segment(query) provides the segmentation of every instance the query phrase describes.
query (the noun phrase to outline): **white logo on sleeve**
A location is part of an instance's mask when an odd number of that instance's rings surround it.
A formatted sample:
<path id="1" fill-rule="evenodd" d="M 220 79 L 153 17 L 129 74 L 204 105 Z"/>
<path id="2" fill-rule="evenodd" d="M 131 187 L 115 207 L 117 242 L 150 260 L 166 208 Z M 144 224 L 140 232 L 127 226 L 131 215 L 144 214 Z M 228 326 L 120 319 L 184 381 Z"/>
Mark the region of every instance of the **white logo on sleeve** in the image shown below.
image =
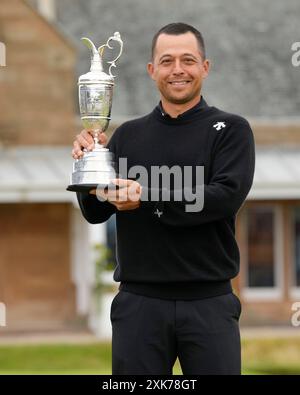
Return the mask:
<path id="1" fill-rule="evenodd" d="M 163 213 L 162 211 L 159 211 L 158 207 L 154 213 L 154 214 L 158 216 L 159 219 L 160 217 Z"/>
<path id="2" fill-rule="evenodd" d="M 225 122 L 218 122 L 212 126 L 215 128 L 216 128 L 217 132 L 218 131 L 226 127 L 226 126 Z"/>

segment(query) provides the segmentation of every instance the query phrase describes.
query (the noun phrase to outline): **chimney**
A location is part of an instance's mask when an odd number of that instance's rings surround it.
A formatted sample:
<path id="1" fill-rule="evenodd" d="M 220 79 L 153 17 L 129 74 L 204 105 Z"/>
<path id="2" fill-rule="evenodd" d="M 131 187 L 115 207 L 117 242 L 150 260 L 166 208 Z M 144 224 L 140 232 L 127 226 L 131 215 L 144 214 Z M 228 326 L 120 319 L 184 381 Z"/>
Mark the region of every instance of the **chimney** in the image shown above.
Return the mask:
<path id="1" fill-rule="evenodd" d="M 56 7 L 55 0 L 37 0 L 37 6 L 39 13 L 49 21 L 52 22 L 56 19 Z"/>

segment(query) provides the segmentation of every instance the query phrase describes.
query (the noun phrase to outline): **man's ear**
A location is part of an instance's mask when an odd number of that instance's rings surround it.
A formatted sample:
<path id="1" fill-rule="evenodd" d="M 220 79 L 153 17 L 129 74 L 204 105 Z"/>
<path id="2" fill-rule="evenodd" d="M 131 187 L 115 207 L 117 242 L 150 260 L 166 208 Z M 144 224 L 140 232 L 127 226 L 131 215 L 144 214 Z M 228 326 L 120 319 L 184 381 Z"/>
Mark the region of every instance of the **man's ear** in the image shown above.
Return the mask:
<path id="1" fill-rule="evenodd" d="M 209 59 L 205 59 L 203 63 L 204 73 L 203 78 L 205 79 L 208 75 L 211 67 L 211 63 Z"/>
<path id="2" fill-rule="evenodd" d="M 149 62 L 147 65 L 147 70 L 150 77 L 151 78 L 154 80 L 155 80 L 154 75 L 154 66 L 152 62 Z"/>

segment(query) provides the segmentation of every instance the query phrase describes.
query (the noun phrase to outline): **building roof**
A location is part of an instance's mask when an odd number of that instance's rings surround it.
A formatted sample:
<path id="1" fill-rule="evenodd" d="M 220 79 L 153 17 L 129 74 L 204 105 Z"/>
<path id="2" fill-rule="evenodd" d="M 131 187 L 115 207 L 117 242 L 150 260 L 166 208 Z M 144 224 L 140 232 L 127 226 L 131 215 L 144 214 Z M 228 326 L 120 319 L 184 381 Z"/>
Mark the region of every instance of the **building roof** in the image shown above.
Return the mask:
<path id="1" fill-rule="evenodd" d="M 0 202 L 49 202 L 53 201 L 66 202 L 74 202 L 76 194 L 66 191 L 72 170 L 72 160 L 70 147 L 28 147 L 6 148 L 0 150 Z"/>
<path id="2" fill-rule="evenodd" d="M 121 33 L 124 43 L 124 51 L 113 73 L 117 75 L 113 102 L 112 119 L 119 116 L 139 116 L 151 111 L 158 101 L 158 95 L 155 85 L 146 72 L 146 65 L 150 57 L 151 40 L 156 31 L 168 23 L 180 21 L 192 24 L 203 33 L 208 57 L 212 63 L 210 74 L 203 86 L 203 94 L 209 105 L 215 106 L 226 111 L 246 116 L 263 116 L 271 119 L 299 115 L 300 89 L 299 79 L 300 67 L 293 66 L 292 57 L 295 52 L 291 48 L 293 43 L 299 41 L 299 24 L 300 4 L 299 0 L 254 0 L 250 1 L 222 0 L 179 0 L 165 1 L 157 0 L 147 1 L 125 0 L 56 0 L 58 21 L 73 39 L 77 46 L 79 53 L 77 72 L 79 75 L 88 71 L 90 64 L 88 51 L 80 41 L 80 36 L 90 37 L 98 46 L 117 30 Z"/>
<path id="3" fill-rule="evenodd" d="M 21 4 L 22 3 L 33 12 L 34 12 L 35 16 L 41 20 L 44 25 L 48 27 L 50 31 L 52 31 L 59 39 L 59 40 L 72 50 L 76 52 L 76 46 L 74 40 L 74 38 L 70 36 L 70 35 L 58 21 L 56 20 L 51 21 L 49 20 L 37 10 L 38 6 L 37 8 L 36 0 L 21 0 Z M 54 0 L 54 4 L 55 4 L 55 0 Z"/>
<path id="4" fill-rule="evenodd" d="M 249 200 L 256 199 L 300 199 L 300 147 L 260 147 L 256 149 L 256 161 L 254 181 L 252 188 L 248 196 Z"/>
<path id="5" fill-rule="evenodd" d="M 69 183 L 73 161 L 70 147 L 24 147 L 20 148 L 8 148 L 0 150 L 0 202 L 55 202 L 76 202 L 75 194 L 65 190 Z M 300 199 L 300 148 L 278 147 L 268 147 L 264 148 L 258 147 L 256 151 L 256 166 L 253 186 L 248 196 L 248 200 L 263 199 Z"/>

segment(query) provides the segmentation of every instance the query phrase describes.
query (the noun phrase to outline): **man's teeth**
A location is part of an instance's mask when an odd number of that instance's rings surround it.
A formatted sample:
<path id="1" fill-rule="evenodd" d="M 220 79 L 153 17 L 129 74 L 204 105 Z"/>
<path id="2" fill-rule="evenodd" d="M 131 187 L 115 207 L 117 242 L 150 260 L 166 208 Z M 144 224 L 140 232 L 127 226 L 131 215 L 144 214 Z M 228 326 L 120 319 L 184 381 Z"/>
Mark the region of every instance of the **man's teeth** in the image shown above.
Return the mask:
<path id="1" fill-rule="evenodd" d="M 183 85 L 188 83 L 188 81 L 174 81 L 169 83 L 172 83 L 170 84 L 177 85 Z"/>

